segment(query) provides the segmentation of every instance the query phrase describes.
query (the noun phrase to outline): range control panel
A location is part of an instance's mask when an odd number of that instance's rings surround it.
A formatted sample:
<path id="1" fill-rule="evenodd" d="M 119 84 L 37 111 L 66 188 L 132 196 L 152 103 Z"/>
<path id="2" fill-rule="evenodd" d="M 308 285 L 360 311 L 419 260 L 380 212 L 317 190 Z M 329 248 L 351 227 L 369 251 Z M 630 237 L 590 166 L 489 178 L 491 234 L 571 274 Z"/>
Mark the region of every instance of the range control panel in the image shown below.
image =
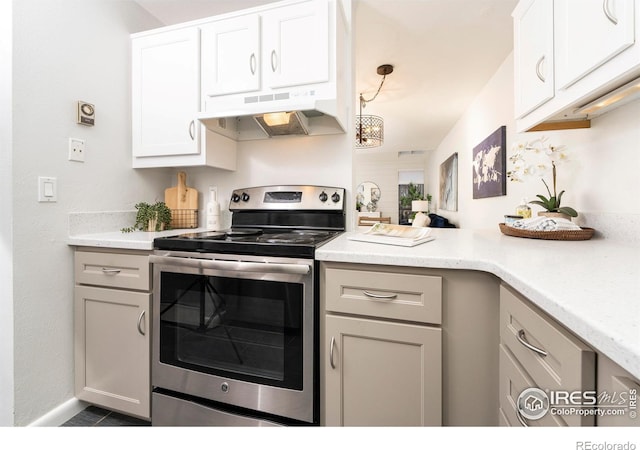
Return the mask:
<path id="1" fill-rule="evenodd" d="M 336 187 L 291 185 L 280 185 L 278 186 L 266 186 L 237 189 L 232 192 L 229 207 L 230 211 L 245 210 L 305 210 L 309 211 L 344 210 L 345 189 Z"/>

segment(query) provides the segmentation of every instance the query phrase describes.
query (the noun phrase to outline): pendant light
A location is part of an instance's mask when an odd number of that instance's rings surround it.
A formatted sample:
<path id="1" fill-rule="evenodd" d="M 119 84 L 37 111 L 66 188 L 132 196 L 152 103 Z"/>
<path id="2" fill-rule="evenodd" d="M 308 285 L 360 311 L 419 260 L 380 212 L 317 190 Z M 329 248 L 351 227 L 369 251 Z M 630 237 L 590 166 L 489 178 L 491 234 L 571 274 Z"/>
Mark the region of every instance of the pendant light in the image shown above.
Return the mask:
<path id="1" fill-rule="evenodd" d="M 383 77 L 377 91 L 373 97 L 368 100 L 364 98 L 362 93 L 360 93 L 359 100 L 359 115 L 356 116 L 356 139 L 355 148 L 370 148 L 382 145 L 384 138 L 384 123 L 381 117 L 373 115 L 363 115 L 362 110 L 368 102 L 375 100 L 379 93 L 383 85 L 387 75 L 393 73 L 393 66 L 388 64 L 377 67 L 377 74 L 382 75 Z"/>

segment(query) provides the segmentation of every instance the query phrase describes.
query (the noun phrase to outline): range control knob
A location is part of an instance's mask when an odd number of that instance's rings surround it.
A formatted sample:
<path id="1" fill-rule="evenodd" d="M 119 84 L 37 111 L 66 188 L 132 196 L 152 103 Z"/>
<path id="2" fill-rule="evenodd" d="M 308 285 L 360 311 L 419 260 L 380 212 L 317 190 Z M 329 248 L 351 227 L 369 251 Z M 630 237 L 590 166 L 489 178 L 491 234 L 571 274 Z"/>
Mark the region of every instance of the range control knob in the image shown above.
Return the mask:
<path id="1" fill-rule="evenodd" d="M 242 193 L 242 194 L 241 198 L 243 202 L 245 202 L 249 201 L 250 197 L 249 194 L 246 193 Z"/>
<path id="2" fill-rule="evenodd" d="M 328 200 L 328 195 L 323 191 L 319 196 L 320 201 L 324 203 L 325 202 Z"/>
<path id="3" fill-rule="evenodd" d="M 240 196 L 238 194 L 234 193 L 233 192 L 231 199 L 232 202 L 237 203 L 240 201 Z"/>
<path id="4" fill-rule="evenodd" d="M 336 191 L 331 197 L 331 198 L 334 203 L 338 203 L 340 200 L 340 196 Z"/>

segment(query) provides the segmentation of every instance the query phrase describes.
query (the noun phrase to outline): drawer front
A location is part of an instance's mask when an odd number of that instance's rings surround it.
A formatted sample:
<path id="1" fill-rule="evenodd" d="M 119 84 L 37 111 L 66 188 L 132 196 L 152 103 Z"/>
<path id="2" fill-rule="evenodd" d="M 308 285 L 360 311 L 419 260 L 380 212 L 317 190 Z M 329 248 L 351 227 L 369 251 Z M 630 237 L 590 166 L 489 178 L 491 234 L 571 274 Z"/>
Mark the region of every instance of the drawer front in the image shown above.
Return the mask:
<path id="1" fill-rule="evenodd" d="M 118 288 L 150 291 L 150 268 L 149 259 L 147 255 L 75 251 L 75 275 L 76 283 Z"/>
<path id="2" fill-rule="evenodd" d="M 565 426 L 567 425 L 561 416 L 553 415 L 549 412 L 539 419 L 535 420 L 527 419 L 517 413 L 517 400 L 521 393 L 526 389 L 532 387 L 537 387 L 516 361 L 511 353 L 502 345 L 500 345 L 499 362 L 499 394 L 500 398 L 499 402 L 501 415 L 505 416 L 501 419 L 511 426 Z"/>
<path id="3" fill-rule="evenodd" d="M 336 312 L 435 324 L 440 324 L 442 319 L 442 278 L 438 276 L 431 276 L 408 274 L 342 269 L 327 267 L 325 272 L 326 282 L 326 310 Z"/>
<path id="4" fill-rule="evenodd" d="M 501 341 L 512 353 L 537 386 L 557 390 L 593 390 L 595 386 L 595 353 L 582 342 L 534 307 L 515 292 L 503 285 L 500 292 L 500 333 Z M 546 352 L 545 356 L 534 349 Z"/>

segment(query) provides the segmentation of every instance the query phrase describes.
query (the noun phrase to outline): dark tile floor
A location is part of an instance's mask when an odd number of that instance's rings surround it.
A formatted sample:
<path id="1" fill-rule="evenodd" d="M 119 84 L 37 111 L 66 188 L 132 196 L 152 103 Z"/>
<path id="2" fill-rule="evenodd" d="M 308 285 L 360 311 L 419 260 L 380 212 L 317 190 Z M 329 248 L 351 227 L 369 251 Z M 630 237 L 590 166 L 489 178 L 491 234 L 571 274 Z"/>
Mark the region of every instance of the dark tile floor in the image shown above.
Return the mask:
<path id="1" fill-rule="evenodd" d="M 60 426 L 67 427 L 91 427 L 96 426 L 100 427 L 115 426 L 149 426 L 152 424 L 147 421 L 107 410 L 94 406 L 90 406 L 79 413 Z"/>

